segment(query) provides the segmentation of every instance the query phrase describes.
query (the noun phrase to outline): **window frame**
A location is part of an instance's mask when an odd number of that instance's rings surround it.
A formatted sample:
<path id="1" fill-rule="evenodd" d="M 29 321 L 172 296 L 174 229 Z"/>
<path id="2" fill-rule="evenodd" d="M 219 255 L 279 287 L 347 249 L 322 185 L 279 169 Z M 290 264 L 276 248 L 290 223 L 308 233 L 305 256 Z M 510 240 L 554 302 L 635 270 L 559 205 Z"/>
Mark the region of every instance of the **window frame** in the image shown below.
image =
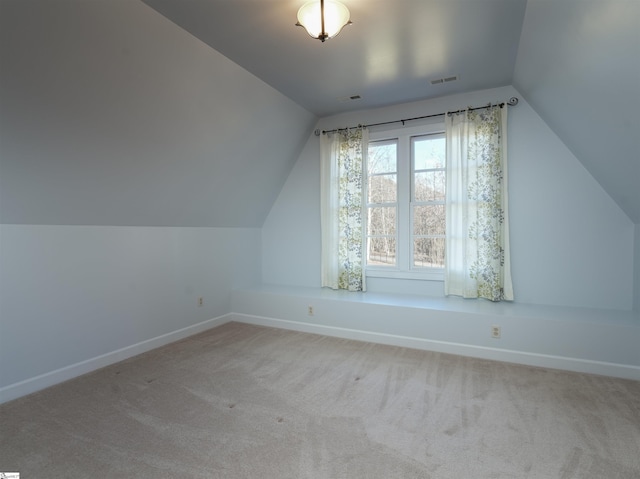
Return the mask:
<path id="1" fill-rule="evenodd" d="M 412 138 L 431 135 L 443 135 L 445 131 L 444 120 L 435 122 L 415 126 L 386 129 L 380 129 L 369 132 L 369 143 L 388 141 L 397 141 L 397 159 L 396 172 L 397 176 L 396 221 L 396 266 L 386 266 L 365 264 L 366 277 L 440 281 L 444 281 L 444 268 L 419 267 L 413 266 L 413 214 L 414 168 L 412 154 Z M 364 164 L 364 175 L 366 187 L 365 200 L 365 210 L 368 216 L 370 204 L 368 200 L 368 165 Z M 368 246 L 369 231 L 365 232 Z"/>

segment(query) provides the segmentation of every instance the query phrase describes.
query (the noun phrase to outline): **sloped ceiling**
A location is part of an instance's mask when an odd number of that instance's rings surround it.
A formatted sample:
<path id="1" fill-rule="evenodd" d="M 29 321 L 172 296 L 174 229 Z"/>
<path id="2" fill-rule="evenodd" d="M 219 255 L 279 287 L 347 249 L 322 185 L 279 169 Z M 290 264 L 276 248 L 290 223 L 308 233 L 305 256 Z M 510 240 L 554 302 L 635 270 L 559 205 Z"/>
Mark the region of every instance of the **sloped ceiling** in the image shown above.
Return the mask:
<path id="1" fill-rule="evenodd" d="M 318 116 L 507 85 L 514 85 L 633 221 L 640 224 L 640 117 L 637 113 L 640 106 L 640 0 L 342 0 L 351 9 L 353 24 L 324 44 L 310 38 L 294 24 L 296 11 L 306 0 L 97 0 L 0 0 L 0 220 L 7 223 L 199 226 L 260 226 Z M 459 81 L 432 86 L 430 80 L 456 74 Z M 352 95 L 362 95 L 359 101 L 342 101 Z"/>
<path id="2" fill-rule="evenodd" d="M 2 223 L 26 224 L 211 227 L 260 227 L 269 211 L 316 120 L 314 115 L 139 1 L 123 0 L 0 0 L 0 217 Z"/>
<path id="3" fill-rule="evenodd" d="M 640 162 L 639 149 L 640 125 L 637 112 L 640 105 L 640 0 L 341 0 L 350 8 L 353 24 L 325 43 L 310 39 L 301 28 L 294 27 L 296 11 L 306 0 L 142 0 L 168 18 L 320 117 L 338 113 L 513 84 L 632 220 L 640 224 Z M 460 80 L 444 85 L 430 85 L 431 79 L 457 74 Z M 361 95 L 359 101 L 343 101 L 351 95 Z"/>
<path id="4" fill-rule="evenodd" d="M 528 0 L 524 23 L 513 81 L 513 85 L 525 96 L 527 100 L 636 225 L 640 221 L 640 0 Z"/>

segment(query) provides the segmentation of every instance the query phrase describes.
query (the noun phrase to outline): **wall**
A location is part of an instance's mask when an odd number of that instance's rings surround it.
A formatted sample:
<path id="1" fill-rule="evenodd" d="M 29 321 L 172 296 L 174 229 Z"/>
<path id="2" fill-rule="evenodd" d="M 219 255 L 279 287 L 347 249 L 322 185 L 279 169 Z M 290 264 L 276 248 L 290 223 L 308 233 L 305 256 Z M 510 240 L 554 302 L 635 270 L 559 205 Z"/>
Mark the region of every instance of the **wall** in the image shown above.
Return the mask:
<path id="1" fill-rule="evenodd" d="M 233 289 L 259 282 L 260 271 L 259 260 L 260 229 L 256 228 L 189 228 L 97 226 L 5 225 L 0 226 L 0 397 L 3 387 L 19 384 L 18 392 L 29 392 L 67 378 L 64 368 L 70 368 L 69 377 L 179 338 L 182 330 L 197 332 L 197 326 L 230 312 L 230 294 Z M 10 398 L 14 393 L 10 386 L 4 393 Z M 205 299 L 202 307 L 198 305 L 198 297 Z"/>
<path id="2" fill-rule="evenodd" d="M 516 302 L 536 304 L 624 310 L 631 310 L 633 303 L 633 250 L 634 225 L 514 88 L 505 87 L 496 89 L 367 111 L 350 113 L 323 119 L 316 125 L 322 129 L 395 120 L 430 114 L 519 97 L 521 102 L 515 107 L 509 107 L 509 172 L 512 269 Z M 319 185 L 318 139 L 312 134 L 263 226 L 263 282 L 267 284 L 319 287 L 320 266 Z M 368 281 L 369 291 L 418 293 L 442 296 L 442 282 L 382 281 Z"/>
<path id="3" fill-rule="evenodd" d="M 640 318 L 632 312 L 519 304 L 506 302 L 470 301 L 459 298 L 438 298 L 422 296 L 375 293 L 353 293 L 317 288 L 263 285 L 253 288 L 233 291 L 231 319 L 252 324 L 288 329 L 357 340 L 544 367 L 607 375 L 640 380 Z M 494 325 L 501 329 L 500 338 L 494 338 L 491 333 Z"/>
<path id="4" fill-rule="evenodd" d="M 89 2 L 82 0 L 3 0 L 0 4 L 0 396 L 0 401 L 25 394 L 213 325 L 229 314 L 231 289 L 260 282 L 260 227 L 303 145 L 290 138 L 305 138 L 316 118 L 278 92 L 187 33 L 141 2 L 125 0 Z"/>
<path id="5" fill-rule="evenodd" d="M 640 316 L 640 224 L 635 224 L 635 232 L 634 267 L 634 278 L 635 294 L 634 299 L 634 309 Z"/>
<path id="6" fill-rule="evenodd" d="M 318 138 L 311 135 L 262 229 L 262 286 L 233 291 L 233 320 L 368 341 L 538 366 L 640 379 L 640 315 L 631 309 L 635 300 L 637 308 L 640 271 L 637 258 L 640 247 L 639 230 L 512 86 L 496 89 L 332 117 L 319 120 L 317 128 L 326 129 L 409 118 L 519 97 L 521 103 L 509 109 L 508 158 L 512 268 L 516 301 L 499 303 L 443 297 L 442 282 L 369 279 L 367 293 L 351 293 L 320 288 L 319 164 Z M 491 338 L 491 327 L 501 326 L 501 339 Z"/>

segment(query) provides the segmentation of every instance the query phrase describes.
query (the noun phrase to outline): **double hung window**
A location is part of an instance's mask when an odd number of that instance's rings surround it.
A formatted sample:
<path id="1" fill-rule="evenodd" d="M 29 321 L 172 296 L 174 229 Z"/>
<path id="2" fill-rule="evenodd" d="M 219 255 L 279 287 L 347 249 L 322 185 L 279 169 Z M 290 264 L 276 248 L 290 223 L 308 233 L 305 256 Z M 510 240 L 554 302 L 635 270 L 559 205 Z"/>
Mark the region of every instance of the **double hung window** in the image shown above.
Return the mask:
<path id="1" fill-rule="evenodd" d="M 371 132 L 366 167 L 367 189 L 367 241 L 366 268 L 368 276 L 443 280 L 445 246 L 445 137 L 443 123 L 381 132 Z"/>

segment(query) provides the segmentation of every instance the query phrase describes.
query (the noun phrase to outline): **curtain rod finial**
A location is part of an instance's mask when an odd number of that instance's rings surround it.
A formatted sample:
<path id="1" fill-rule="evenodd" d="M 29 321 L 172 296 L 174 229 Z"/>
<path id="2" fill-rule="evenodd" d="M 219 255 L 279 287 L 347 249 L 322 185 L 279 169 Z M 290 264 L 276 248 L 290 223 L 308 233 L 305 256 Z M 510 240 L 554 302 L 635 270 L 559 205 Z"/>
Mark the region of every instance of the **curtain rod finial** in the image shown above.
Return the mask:
<path id="1" fill-rule="evenodd" d="M 507 101 L 508 105 L 513 106 L 517 105 L 519 101 L 520 100 L 516 97 L 512 97 Z"/>

